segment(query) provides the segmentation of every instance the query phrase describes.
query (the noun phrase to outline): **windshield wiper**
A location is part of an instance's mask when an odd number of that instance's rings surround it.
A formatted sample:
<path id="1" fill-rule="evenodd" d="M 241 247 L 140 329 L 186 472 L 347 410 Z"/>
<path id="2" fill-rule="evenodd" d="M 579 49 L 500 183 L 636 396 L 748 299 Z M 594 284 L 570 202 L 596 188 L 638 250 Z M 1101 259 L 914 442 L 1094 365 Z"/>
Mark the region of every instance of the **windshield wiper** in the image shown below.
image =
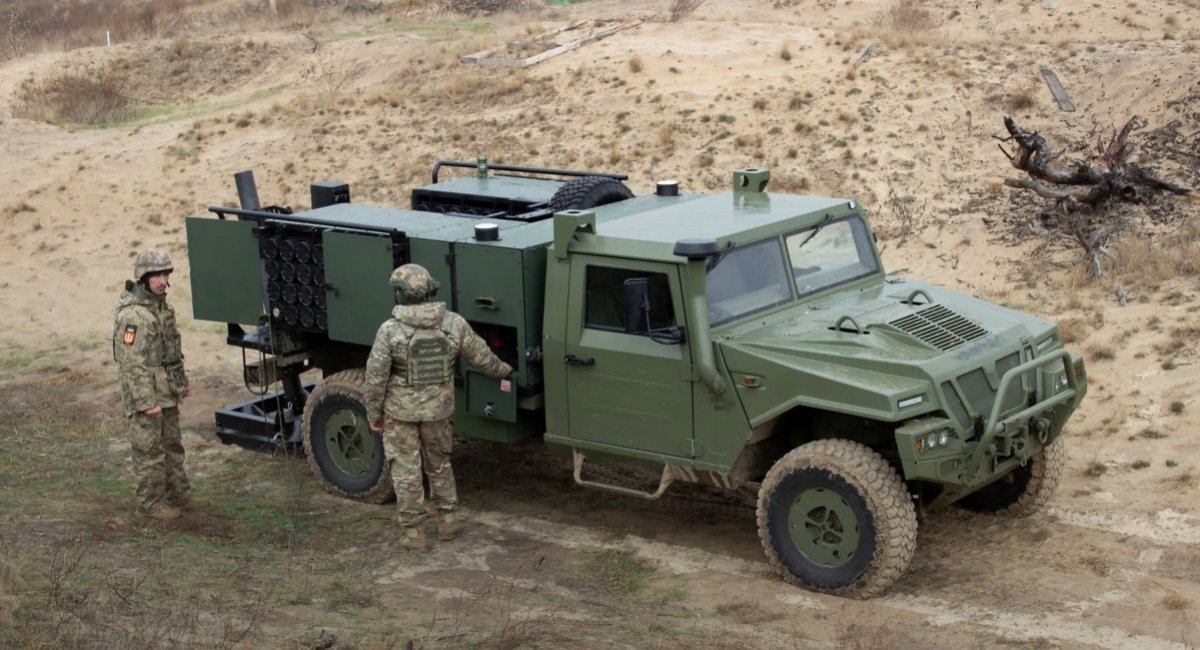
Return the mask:
<path id="1" fill-rule="evenodd" d="M 831 215 L 826 214 L 822 223 L 815 227 L 813 231 L 798 245 L 797 245 L 795 250 L 802 248 L 814 238 L 824 227 L 830 223 L 832 219 Z"/>
<path id="2" fill-rule="evenodd" d="M 731 241 L 728 243 L 726 248 L 717 255 L 711 258 L 706 267 L 706 272 L 710 272 L 717 267 L 722 260 L 731 252 L 735 249 L 735 244 Z"/>

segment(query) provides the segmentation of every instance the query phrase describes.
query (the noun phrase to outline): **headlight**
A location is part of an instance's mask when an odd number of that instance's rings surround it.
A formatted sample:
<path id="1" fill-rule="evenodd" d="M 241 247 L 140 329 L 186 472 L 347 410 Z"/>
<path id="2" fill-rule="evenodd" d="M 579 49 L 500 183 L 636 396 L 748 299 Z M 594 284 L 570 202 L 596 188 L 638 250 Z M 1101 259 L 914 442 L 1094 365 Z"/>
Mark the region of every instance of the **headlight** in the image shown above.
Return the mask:
<path id="1" fill-rule="evenodd" d="M 1056 373 L 1054 383 L 1054 390 L 1056 393 L 1065 390 L 1068 386 L 1068 379 L 1065 372 L 1061 372 Z"/>
<path id="2" fill-rule="evenodd" d="M 923 434 L 915 439 L 914 444 L 918 452 L 925 452 L 944 447 L 950 444 L 955 438 L 953 432 L 948 429 L 942 429 L 940 430 Z"/>
<path id="3" fill-rule="evenodd" d="M 1054 342 L 1054 337 L 1048 337 L 1042 341 L 1037 344 L 1036 349 L 1038 355 L 1051 346 Z"/>
<path id="4" fill-rule="evenodd" d="M 902 399 L 897 402 L 897 408 L 902 409 L 920 404 L 924 401 L 924 395 L 919 395 Z"/>

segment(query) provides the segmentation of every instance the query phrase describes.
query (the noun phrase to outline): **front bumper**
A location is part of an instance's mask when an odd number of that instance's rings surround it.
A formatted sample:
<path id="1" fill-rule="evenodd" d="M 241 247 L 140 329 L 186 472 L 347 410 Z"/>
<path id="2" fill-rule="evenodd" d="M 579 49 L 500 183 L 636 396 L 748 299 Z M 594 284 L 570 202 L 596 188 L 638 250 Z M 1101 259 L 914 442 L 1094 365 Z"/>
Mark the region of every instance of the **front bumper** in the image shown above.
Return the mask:
<path id="1" fill-rule="evenodd" d="M 1086 394 L 1086 376 L 1082 359 L 1074 357 L 1065 350 L 1058 350 L 1027 361 L 1007 370 L 1000 379 L 995 391 L 996 399 L 987 415 L 976 416 L 973 427 L 963 430 L 955 420 L 937 414 L 908 421 L 895 430 L 896 442 L 906 479 L 937 483 L 944 486 L 945 500 L 952 501 L 990 483 L 1025 462 L 1060 435 L 1066 421 Z M 1001 399 L 1022 376 L 1036 377 L 1025 400 L 1016 406 L 1005 409 Z"/>

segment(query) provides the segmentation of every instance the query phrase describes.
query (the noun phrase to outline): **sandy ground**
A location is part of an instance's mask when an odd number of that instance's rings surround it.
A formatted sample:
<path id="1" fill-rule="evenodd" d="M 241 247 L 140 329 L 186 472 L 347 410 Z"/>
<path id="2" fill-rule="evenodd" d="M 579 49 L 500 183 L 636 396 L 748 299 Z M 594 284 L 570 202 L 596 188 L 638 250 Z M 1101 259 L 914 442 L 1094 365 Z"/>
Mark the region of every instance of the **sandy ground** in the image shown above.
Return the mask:
<path id="1" fill-rule="evenodd" d="M 429 15 L 401 16 L 389 23 L 324 25 L 301 32 L 285 26 L 223 37 L 193 36 L 181 55 L 178 38 L 29 56 L 0 65 L 0 323 L 5 366 L 78 374 L 82 385 L 105 385 L 80 397 L 108 413 L 117 410 L 109 343 L 112 307 L 138 247 L 162 246 L 176 256 L 173 297 L 197 394 L 185 408 L 185 425 L 205 437 L 214 407 L 240 399 L 240 353 L 223 345 L 223 325 L 191 320 L 183 218 L 236 200 L 232 173 L 253 168 L 263 202 L 307 208 L 307 183 L 329 177 L 348 181 L 355 201 L 406 205 L 407 189 L 425 181 L 433 161 L 487 155 L 495 162 L 626 172 L 639 195 L 664 178 L 678 178 L 686 191 L 720 191 L 735 167 L 770 166 L 775 189 L 857 197 L 872 210 L 887 267 L 1056 320 L 1089 364 L 1091 394 L 1069 426 L 1073 454 L 1060 490 L 1048 511 L 1023 521 L 996 520 L 950 511 L 924 525 L 913 567 L 887 596 L 863 605 L 794 590 L 770 577 L 750 525 L 710 530 L 699 540 L 655 528 L 653 515 L 636 521 L 627 535 L 597 524 L 484 513 L 472 534 L 558 549 L 631 547 L 669 574 L 689 576 L 688 603 L 708 612 L 730 597 L 760 601 L 807 621 L 840 607 L 918 623 L 915 645 L 943 645 L 966 638 L 1054 647 L 1189 648 L 1199 639 L 1200 545 L 1196 338 L 1200 328 L 1200 277 L 1133 272 L 1154 262 L 1157 247 L 1196 246 L 1172 233 L 1200 211 L 1193 195 L 1118 209 L 1130 222 L 1157 236 L 1148 247 L 1129 249 L 1129 273 L 1091 281 L 1070 242 L 1046 245 L 1042 236 L 1018 238 L 1045 205 L 999 184 L 1014 174 L 996 144 L 1005 114 L 1079 158 L 1134 114 L 1144 119 L 1139 160 L 1184 185 L 1197 185 L 1200 7 L 1194 2 L 983 2 L 937 5 L 942 27 L 906 43 L 876 25 L 884 2 L 794 2 L 794 6 L 711 0 L 686 22 L 663 22 L 661 6 L 592 2 L 492 22 L 483 30 Z M 10 104 L 21 82 L 68 63 L 114 61 L 132 71 L 129 94 L 170 109 L 137 125 L 103 129 L 63 128 L 12 117 Z M 641 24 L 523 71 L 462 66 L 455 57 L 585 17 L 641 20 Z M 465 563 L 481 568 L 492 558 L 485 543 L 462 556 L 435 555 L 435 565 L 385 572 L 380 584 L 422 572 L 439 575 Z M 1042 65 L 1056 70 L 1079 110 L 1062 112 L 1037 73 Z M 805 647 L 796 628 L 762 640 L 763 647 Z M 854 63 L 871 41 L 879 44 L 868 62 Z M 1175 139 L 1145 136 L 1172 127 Z M 1018 106 L 1010 98 L 1024 92 L 1033 100 Z M 731 633 L 759 634 L 746 624 Z"/>

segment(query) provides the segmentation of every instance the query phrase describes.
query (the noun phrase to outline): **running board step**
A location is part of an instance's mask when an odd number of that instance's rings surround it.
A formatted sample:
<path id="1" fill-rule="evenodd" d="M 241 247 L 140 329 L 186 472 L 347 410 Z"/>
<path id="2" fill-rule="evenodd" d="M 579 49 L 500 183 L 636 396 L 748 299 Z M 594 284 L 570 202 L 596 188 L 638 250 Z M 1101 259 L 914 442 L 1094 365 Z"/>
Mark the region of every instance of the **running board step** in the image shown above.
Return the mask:
<path id="1" fill-rule="evenodd" d="M 582 471 L 587 456 L 578 449 L 572 449 L 574 469 L 574 482 L 581 486 L 633 497 L 649 500 L 659 499 L 676 478 L 675 474 L 670 464 L 665 464 L 657 491 L 652 492 L 646 492 L 601 482 L 586 480 L 582 479 Z"/>

